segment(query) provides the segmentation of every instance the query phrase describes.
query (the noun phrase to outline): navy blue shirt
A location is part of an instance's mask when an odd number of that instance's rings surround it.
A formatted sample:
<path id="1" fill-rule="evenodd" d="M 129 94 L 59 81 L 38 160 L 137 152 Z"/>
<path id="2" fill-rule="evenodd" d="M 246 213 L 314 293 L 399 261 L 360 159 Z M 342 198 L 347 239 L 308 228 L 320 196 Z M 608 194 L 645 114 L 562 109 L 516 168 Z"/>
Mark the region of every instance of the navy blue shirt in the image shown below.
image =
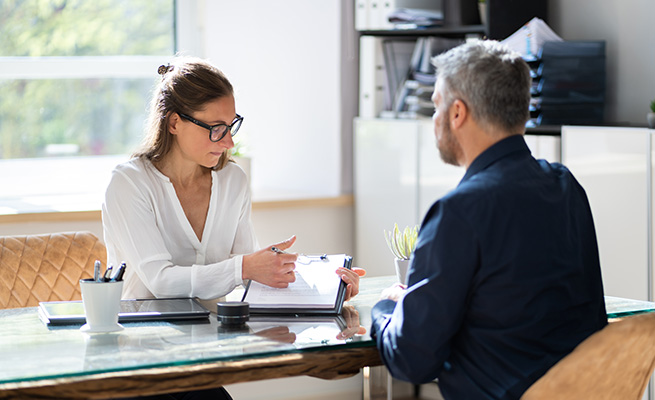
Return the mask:
<path id="1" fill-rule="evenodd" d="M 371 331 L 384 362 L 394 377 L 415 383 L 424 383 L 438 378 L 440 389 L 446 399 L 516 399 L 549 368 L 590 335 L 607 324 L 597 244 L 591 211 L 585 192 L 565 166 L 533 158 L 522 135 L 514 135 L 497 143 L 475 158 L 458 187 L 431 206 L 422 224 L 416 248 L 409 266 L 407 292 L 397 304 L 390 300 L 380 301 L 372 310 L 373 325 Z"/>

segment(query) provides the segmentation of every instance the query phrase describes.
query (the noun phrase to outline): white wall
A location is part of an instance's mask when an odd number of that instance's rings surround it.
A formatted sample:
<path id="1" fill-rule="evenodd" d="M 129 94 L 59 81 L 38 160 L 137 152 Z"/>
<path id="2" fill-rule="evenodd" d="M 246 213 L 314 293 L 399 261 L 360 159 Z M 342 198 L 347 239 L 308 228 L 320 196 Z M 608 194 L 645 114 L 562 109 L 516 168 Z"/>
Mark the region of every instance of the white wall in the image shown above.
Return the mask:
<path id="1" fill-rule="evenodd" d="M 649 110 L 650 101 L 655 99 L 655 34 L 652 21 L 655 14 L 655 0 L 549 0 L 549 24 L 564 40 L 605 40 L 607 55 L 607 94 L 606 118 L 608 122 L 646 126 L 646 114 Z"/>
<path id="2" fill-rule="evenodd" d="M 250 0 L 219 0 L 205 2 L 204 27 L 206 33 L 204 55 L 218 66 L 232 82 L 235 88 L 237 112 L 244 116 L 243 135 L 247 135 L 248 151 L 253 160 L 253 189 L 255 196 L 261 196 L 262 192 L 302 194 L 339 195 L 341 190 L 341 67 L 341 1 L 329 0 L 280 0 L 272 1 Z"/>
<path id="3" fill-rule="evenodd" d="M 337 254 L 342 253 L 353 254 L 354 250 L 353 216 L 354 212 L 352 205 L 336 207 L 316 207 L 276 208 L 254 209 L 252 218 L 259 243 L 262 247 L 282 241 L 293 235 L 297 235 L 297 241 L 290 250 L 295 252 L 309 254 Z"/>

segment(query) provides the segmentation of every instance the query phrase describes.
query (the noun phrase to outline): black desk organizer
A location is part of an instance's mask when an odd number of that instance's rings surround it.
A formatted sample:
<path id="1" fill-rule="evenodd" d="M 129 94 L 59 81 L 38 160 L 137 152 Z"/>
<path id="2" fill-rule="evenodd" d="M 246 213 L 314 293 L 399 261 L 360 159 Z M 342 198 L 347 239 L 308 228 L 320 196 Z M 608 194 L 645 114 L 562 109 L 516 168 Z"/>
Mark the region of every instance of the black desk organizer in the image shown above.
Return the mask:
<path id="1" fill-rule="evenodd" d="M 604 119 L 606 76 L 606 54 L 604 41 L 564 41 L 562 42 L 546 42 L 539 56 L 533 60 L 528 60 L 533 71 L 533 97 L 531 107 L 531 126 L 548 125 L 595 125 L 602 124 Z"/>

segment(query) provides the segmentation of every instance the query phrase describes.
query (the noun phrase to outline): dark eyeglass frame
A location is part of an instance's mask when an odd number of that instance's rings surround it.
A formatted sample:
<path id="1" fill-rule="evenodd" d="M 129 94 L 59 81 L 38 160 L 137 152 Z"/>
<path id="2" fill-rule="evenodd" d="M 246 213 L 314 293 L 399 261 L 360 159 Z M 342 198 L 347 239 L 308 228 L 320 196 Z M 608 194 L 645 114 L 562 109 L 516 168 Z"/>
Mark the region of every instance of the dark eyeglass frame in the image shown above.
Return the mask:
<path id="1" fill-rule="evenodd" d="M 214 125 L 210 125 L 196 119 L 186 114 L 178 112 L 178 115 L 182 118 L 187 120 L 199 126 L 209 130 L 209 137 L 210 141 L 214 142 L 218 142 L 224 138 L 228 131 L 229 131 L 232 137 L 235 136 L 239 129 L 243 120 L 243 117 L 236 113 L 236 117 L 230 125 L 225 124 L 223 123 Z M 220 134 L 219 138 L 214 140 L 212 136 L 218 136 Z M 222 128 L 222 134 L 221 132 L 218 128 Z"/>

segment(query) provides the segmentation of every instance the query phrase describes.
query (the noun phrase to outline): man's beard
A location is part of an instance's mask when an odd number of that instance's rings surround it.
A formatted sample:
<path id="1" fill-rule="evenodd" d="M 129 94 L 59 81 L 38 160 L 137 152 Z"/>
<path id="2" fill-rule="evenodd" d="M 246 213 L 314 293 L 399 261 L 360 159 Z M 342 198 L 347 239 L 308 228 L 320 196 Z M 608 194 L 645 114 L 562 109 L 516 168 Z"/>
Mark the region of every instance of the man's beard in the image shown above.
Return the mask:
<path id="1" fill-rule="evenodd" d="M 441 159 L 448 164 L 459 166 L 458 158 L 461 156 L 462 152 L 461 146 L 453 134 L 446 119 L 444 119 L 440 122 L 440 127 L 442 135 L 442 141 L 437 140 L 437 147 L 439 151 Z"/>

